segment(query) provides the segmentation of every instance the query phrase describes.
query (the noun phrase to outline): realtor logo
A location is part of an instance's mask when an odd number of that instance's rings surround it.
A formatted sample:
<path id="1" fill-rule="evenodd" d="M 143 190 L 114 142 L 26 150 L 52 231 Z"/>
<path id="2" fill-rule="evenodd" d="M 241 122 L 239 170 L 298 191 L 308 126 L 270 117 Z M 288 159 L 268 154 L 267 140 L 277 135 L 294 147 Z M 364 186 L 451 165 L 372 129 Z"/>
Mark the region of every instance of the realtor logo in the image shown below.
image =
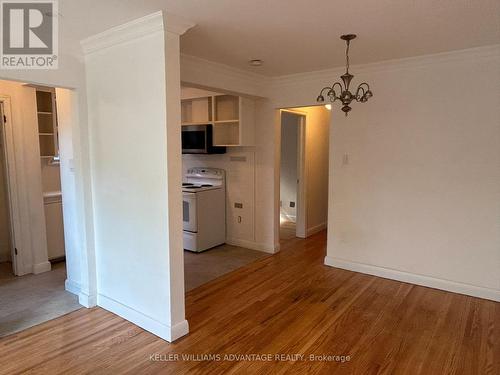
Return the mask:
<path id="1" fill-rule="evenodd" d="M 58 40 L 57 36 L 58 24 L 57 0 L 34 1 L 30 2 L 19 0 L 1 0 L 1 18 L 2 22 L 1 31 L 1 46 L 0 69 L 57 69 L 58 55 Z"/>

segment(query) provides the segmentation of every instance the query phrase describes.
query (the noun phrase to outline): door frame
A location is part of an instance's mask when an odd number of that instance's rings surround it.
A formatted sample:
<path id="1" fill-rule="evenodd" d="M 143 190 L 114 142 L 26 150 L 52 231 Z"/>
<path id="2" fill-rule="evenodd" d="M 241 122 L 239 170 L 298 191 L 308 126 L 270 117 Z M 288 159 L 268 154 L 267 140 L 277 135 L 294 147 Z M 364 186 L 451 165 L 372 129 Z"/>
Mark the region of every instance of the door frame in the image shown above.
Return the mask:
<path id="1" fill-rule="evenodd" d="M 279 160 L 279 178 L 278 180 L 281 185 L 281 129 L 283 125 L 282 120 L 282 113 L 287 112 L 296 115 L 300 118 L 298 125 L 297 150 L 297 178 L 296 229 L 296 237 L 303 238 L 307 238 L 307 201 L 306 197 L 307 185 L 306 149 L 306 139 L 307 113 L 296 109 L 280 109 L 280 125 Z M 280 190 L 278 188 L 278 202 L 281 202 Z M 280 213 L 278 211 L 278 224 L 280 219 L 279 217 Z"/>
<path id="2" fill-rule="evenodd" d="M 24 273 L 24 263 L 22 257 L 18 257 L 17 250 L 18 245 L 22 243 L 21 219 L 19 203 L 17 179 L 17 172 L 14 148 L 14 141 L 11 105 L 11 101 L 10 96 L 0 94 L 0 115 L 5 115 L 6 121 L 1 120 L 3 125 L 0 136 L 3 138 L 4 144 L 5 171 L 6 173 L 7 197 L 9 212 L 9 218 L 11 242 L 11 257 L 13 272 L 16 276 Z"/>

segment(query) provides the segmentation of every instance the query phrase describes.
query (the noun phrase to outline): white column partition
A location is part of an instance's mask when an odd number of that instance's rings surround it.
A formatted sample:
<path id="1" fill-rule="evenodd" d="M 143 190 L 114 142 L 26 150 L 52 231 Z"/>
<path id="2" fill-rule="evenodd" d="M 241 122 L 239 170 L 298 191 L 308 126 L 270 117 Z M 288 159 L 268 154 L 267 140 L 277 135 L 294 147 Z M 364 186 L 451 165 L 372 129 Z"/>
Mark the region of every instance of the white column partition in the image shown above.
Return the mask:
<path id="1" fill-rule="evenodd" d="M 100 33 L 83 41 L 87 80 L 93 203 L 97 277 L 97 305 L 115 313 L 166 340 L 172 341 L 188 333 L 188 324 L 185 319 L 181 203 L 180 95 L 179 36 L 193 25 L 159 12 Z"/>

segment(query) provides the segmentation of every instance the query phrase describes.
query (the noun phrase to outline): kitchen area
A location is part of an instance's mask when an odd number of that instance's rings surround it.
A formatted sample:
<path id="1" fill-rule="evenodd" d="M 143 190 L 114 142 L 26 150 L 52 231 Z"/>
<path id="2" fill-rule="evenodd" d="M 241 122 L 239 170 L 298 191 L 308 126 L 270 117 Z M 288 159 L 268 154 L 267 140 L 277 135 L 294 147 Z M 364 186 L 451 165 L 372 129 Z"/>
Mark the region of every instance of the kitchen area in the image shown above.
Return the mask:
<path id="1" fill-rule="evenodd" d="M 181 86 L 182 161 L 183 223 L 183 234 L 186 292 L 220 276 L 266 256 L 255 244 L 255 194 L 254 103 L 253 99 L 193 87 Z"/>

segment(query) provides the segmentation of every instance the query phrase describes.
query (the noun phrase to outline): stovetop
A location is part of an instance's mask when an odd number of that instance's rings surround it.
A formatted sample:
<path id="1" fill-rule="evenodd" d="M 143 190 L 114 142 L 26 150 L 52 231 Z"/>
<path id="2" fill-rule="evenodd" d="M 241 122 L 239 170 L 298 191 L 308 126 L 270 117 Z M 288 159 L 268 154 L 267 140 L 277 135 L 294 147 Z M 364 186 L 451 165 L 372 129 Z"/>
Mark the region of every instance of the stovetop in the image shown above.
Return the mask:
<path id="1" fill-rule="evenodd" d="M 182 187 L 185 188 L 189 188 L 187 189 L 194 188 L 192 189 L 203 187 L 210 187 L 214 186 L 211 184 L 200 184 L 186 183 L 182 183 Z"/>
<path id="2" fill-rule="evenodd" d="M 195 192 L 209 190 L 216 189 L 220 189 L 221 187 L 222 186 L 217 186 L 210 184 L 202 184 L 186 183 L 182 183 L 182 191 L 185 192 Z"/>

